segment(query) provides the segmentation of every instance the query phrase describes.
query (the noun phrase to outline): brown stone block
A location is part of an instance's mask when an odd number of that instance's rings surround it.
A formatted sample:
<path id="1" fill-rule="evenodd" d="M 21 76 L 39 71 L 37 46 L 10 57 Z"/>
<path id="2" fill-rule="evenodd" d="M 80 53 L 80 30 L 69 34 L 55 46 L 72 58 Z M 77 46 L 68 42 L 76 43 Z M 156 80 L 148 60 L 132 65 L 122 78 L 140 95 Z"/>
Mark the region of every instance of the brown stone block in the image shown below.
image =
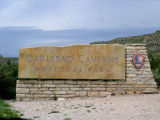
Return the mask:
<path id="1" fill-rule="evenodd" d="M 65 83 L 66 84 L 72 85 L 73 83 L 73 85 L 77 84 L 77 81 L 70 80 L 66 80 Z"/>
<path id="2" fill-rule="evenodd" d="M 124 88 L 133 87 L 131 85 L 122 85 L 120 86 Z"/>
<path id="3" fill-rule="evenodd" d="M 39 88 L 29 88 L 29 90 L 39 90 Z"/>
<path id="4" fill-rule="evenodd" d="M 158 84 L 154 81 L 154 78 L 152 82 L 151 80 L 151 84 L 156 85 Z"/>
<path id="5" fill-rule="evenodd" d="M 127 74 L 126 77 L 129 77 L 132 78 L 137 76 L 134 74 Z"/>
<path id="6" fill-rule="evenodd" d="M 151 72 L 151 68 L 145 68 L 146 73 L 147 72 Z"/>
<path id="7" fill-rule="evenodd" d="M 49 90 L 54 91 L 58 91 L 62 89 L 63 88 L 49 88 Z"/>
<path id="8" fill-rule="evenodd" d="M 54 84 L 43 84 L 42 87 L 51 88 L 53 88 L 57 86 Z"/>
<path id="9" fill-rule="evenodd" d="M 26 98 L 33 98 L 34 97 L 33 94 L 26 94 Z"/>
<path id="10" fill-rule="evenodd" d="M 83 88 L 83 90 L 87 90 L 88 91 L 92 89 L 90 88 Z"/>
<path id="11" fill-rule="evenodd" d="M 53 83 L 56 84 L 64 84 L 66 82 L 63 80 L 64 81 L 60 80 L 54 80 Z"/>
<path id="12" fill-rule="evenodd" d="M 97 85 L 88 85 L 85 87 L 93 88 L 97 88 L 99 86 Z"/>
<path id="13" fill-rule="evenodd" d="M 16 84 L 16 88 L 25 88 L 27 86 L 24 84 Z"/>
<path id="14" fill-rule="evenodd" d="M 34 84 L 33 87 L 36 88 L 41 88 L 42 87 L 41 84 Z"/>
<path id="15" fill-rule="evenodd" d="M 25 80 L 17 80 L 17 84 L 21 84 L 25 83 Z"/>
<path id="16" fill-rule="evenodd" d="M 148 73 L 146 74 L 153 75 L 152 71 L 145 72 Z"/>
<path id="17" fill-rule="evenodd" d="M 141 91 L 137 91 L 137 90 L 133 93 L 137 94 L 141 94 L 143 92 Z"/>
<path id="18" fill-rule="evenodd" d="M 123 82 L 118 82 L 118 85 L 127 85 L 134 84 L 130 81 L 127 81 Z"/>
<path id="19" fill-rule="evenodd" d="M 142 87 L 137 88 L 139 87 L 133 89 L 136 90 L 142 91 L 146 88 Z"/>
<path id="20" fill-rule="evenodd" d="M 25 94 L 16 94 L 17 99 L 18 98 L 22 98 L 26 97 Z"/>
<path id="21" fill-rule="evenodd" d="M 93 91 L 102 91 L 106 90 L 106 88 L 92 88 Z"/>
<path id="22" fill-rule="evenodd" d="M 43 94 L 53 94 L 53 92 L 51 91 L 43 91 Z"/>
<path id="23" fill-rule="evenodd" d="M 85 91 L 77 91 L 76 94 L 76 96 L 80 97 L 81 96 L 87 96 L 87 92 Z"/>
<path id="24" fill-rule="evenodd" d="M 66 91 L 57 91 L 53 92 L 56 94 L 60 94 L 63 95 L 67 93 Z"/>
<path id="25" fill-rule="evenodd" d="M 27 93 L 29 93 L 29 89 L 25 88 L 16 88 L 16 92 L 17 94 L 21 94 L 22 92 L 22 94 Z"/>
<path id="26" fill-rule="evenodd" d="M 86 85 L 90 84 L 90 81 L 77 81 L 77 84 L 81 84 Z"/>
<path id="27" fill-rule="evenodd" d="M 52 89 L 53 88 L 44 88 L 41 87 L 37 89 L 40 90 L 44 91 Z"/>
<path id="28" fill-rule="evenodd" d="M 53 84 L 54 83 L 53 80 L 47 80 L 42 83 L 46 84 Z"/>
<path id="29" fill-rule="evenodd" d="M 132 49 L 130 50 L 135 49 L 135 47 L 127 45 L 125 47 L 127 50 Z"/>
<path id="30" fill-rule="evenodd" d="M 107 88 L 107 91 L 115 91 L 117 89 L 115 88 Z"/>
<path id="31" fill-rule="evenodd" d="M 25 83 L 30 84 L 35 84 L 39 82 L 36 80 L 25 80 Z"/>
<path id="32" fill-rule="evenodd" d="M 132 58 L 131 57 L 127 57 L 126 60 L 128 61 L 132 61 Z M 128 63 L 128 65 L 129 65 L 129 64 Z"/>
<path id="33" fill-rule="evenodd" d="M 56 85 L 56 87 L 63 88 L 73 88 L 75 86 L 73 85 L 63 84 L 65 85 Z"/>
<path id="34" fill-rule="evenodd" d="M 115 90 L 117 91 L 123 91 L 127 89 L 127 88 L 120 87 Z"/>
<path id="35" fill-rule="evenodd" d="M 142 88 L 146 87 L 142 84 L 138 84 L 133 87 L 137 88 Z M 148 85 L 147 85 L 148 87 L 150 86 Z"/>
<path id="36" fill-rule="evenodd" d="M 133 77 L 131 80 L 135 82 L 135 84 L 138 82 L 143 83 L 142 79 L 143 81 L 143 77 L 140 77 L 140 78 L 136 76 L 137 77 Z M 134 84 L 134 83 L 133 82 L 133 84 Z"/>
<path id="37" fill-rule="evenodd" d="M 151 68 L 150 63 L 149 65 L 149 61 L 147 65 L 145 62 L 144 66 L 147 68 Z"/>
<path id="38" fill-rule="evenodd" d="M 60 97 L 65 98 L 71 98 L 75 97 L 75 94 L 66 94 L 68 95 L 63 95 Z"/>
<path id="39" fill-rule="evenodd" d="M 150 87 L 153 88 L 157 88 L 157 85 L 151 84 Z"/>
<path id="40" fill-rule="evenodd" d="M 71 89 L 69 88 L 60 88 L 64 91 L 69 91 Z"/>
<path id="41" fill-rule="evenodd" d="M 137 71 L 133 72 L 133 74 L 138 75 L 136 74 L 141 75 L 145 72 L 143 71 Z"/>
<path id="42" fill-rule="evenodd" d="M 91 81 L 91 84 L 94 85 L 106 85 L 107 83 L 107 81 Z"/>
<path id="43" fill-rule="evenodd" d="M 150 85 L 144 84 L 143 87 L 146 88 L 150 88 L 152 86 Z"/>
<path id="44" fill-rule="evenodd" d="M 134 91 L 125 91 L 125 94 L 132 95 L 136 94 L 135 93 Z"/>
<path id="45" fill-rule="evenodd" d="M 107 85 L 99 85 L 99 88 L 106 88 Z"/>
<path id="46" fill-rule="evenodd" d="M 120 85 L 107 85 L 111 88 L 115 88 L 120 87 Z"/>
<path id="47" fill-rule="evenodd" d="M 30 98 L 18 98 L 17 96 L 16 101 L 32 101 L 34 99 Z"/>
<path id="48" fill-rule="evenodd" d="M 142 85 L 146 83 L 142 81 L 138 81 L 137 80 L 136 85 Z"/>
<path id="49" fill-rule="evenodd" d="M 79 85 L 75 85 L 74 87 L 77 88 L 75 87 L 79 88 L 83 88 L 87 86 L 88 85 L 84 85 L 83 84 Z"/>
<path id="50" fill-rule="evenodd" d="M 125 95 L 126 94 L 124 90 L 121 91 L 119 90 L 115 91 L 114 90 L 113 94 L 120 95 Z"/>
<path id="51" fill-rule="evenodd" d="M 46 94 L 40 95 L 35 94 L 34 97 L 35 98 L 50 98 L 50 96 Z"/>
<path id="52" fill-rule="evenodd" d="M 43 91 L 37 90 L 30 90 L 30 94 L 43 94 Z"/>
<path id="53" fill-rule="evenodd" d="M 69 89 L 75 91 L 84 90 L 82 88 L 71 88 Z"/>
<path id="54" fill-rule="evenodd" d="M 125 82 L 117 82 L 119 86 L 120 85 L 125 85 L 127 83 Z"/>
<path id="55" fill-rule="evenodd" d="M 147 53 L 147 50 L 142 50 L 140 47 L 140 50 L 137 52 L 143 53 L 141 54 L 146 53 Z"/>
<path id="56" fill-rule="evenodd" d="M 77 92 L 73 91 L 67 91 L 67 94 L 75 94 Z"/>
<path id="57" fill-rule="evenodd" d="M 109 82 L 106 84 L 111 85 L 117 85 L 119 83 L 115 81 L 116 82 Z"/>
<path id="58" fill-rule="evenodd" d="M 99 96 L 102 97 L 106 97 L 111 95 L 111 92 L 99 92 Z"/>
<path id="59" fill-rule="evenodd" d="M 154 94 L 158 93 L 158 89 L 154 88 L 147 88 L 143 91 L 141 92 L 144 94 Z"/>
<path id="60" fill-rule="evenodd" d="M 98 93 L 98 91 L 88 91 L 88 96 L 92 97 L 95 96 L 99 96 Z"/>

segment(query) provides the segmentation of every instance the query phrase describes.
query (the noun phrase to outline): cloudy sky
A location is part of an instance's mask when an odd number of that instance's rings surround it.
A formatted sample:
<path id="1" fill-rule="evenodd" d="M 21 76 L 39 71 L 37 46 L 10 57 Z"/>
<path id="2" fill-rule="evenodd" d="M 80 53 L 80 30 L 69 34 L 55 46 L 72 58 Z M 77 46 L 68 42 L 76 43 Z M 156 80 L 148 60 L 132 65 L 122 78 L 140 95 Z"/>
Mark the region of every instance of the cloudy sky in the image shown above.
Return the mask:
<path id="1" fill-rule="evenodd" d="M 160 0 L 0 0 L 0 54 L 4 56 L 18 56 L 18 49 L 26 47 L 33 47 L 43 45 L 52 45 L 63 46 L 73 44 L 87 44 L 91 42 L 98 41 L 105 41 L 110 40 L 114 38 L 134 35 L 138 35 L 155 32 L 155 31 L 160 29 Z"/>

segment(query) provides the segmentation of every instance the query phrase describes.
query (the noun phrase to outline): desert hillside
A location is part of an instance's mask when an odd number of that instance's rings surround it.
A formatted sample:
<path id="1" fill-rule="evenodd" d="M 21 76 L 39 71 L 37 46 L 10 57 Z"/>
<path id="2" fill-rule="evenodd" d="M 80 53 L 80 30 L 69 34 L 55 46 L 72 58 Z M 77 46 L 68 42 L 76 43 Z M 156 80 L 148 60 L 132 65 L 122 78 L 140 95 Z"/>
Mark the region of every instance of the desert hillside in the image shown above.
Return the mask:
<path id="1" fill-rule="evenodd" d="M 116 43 L 123 44 L 128 44 L 130 43 L 137 44 L 141 43 L 146 44 L 147 49 L 149 58 L 150 60 L 151 67 L 154 74 L 155 79 L 158 85 L 160 85 L 160 30 L 159 30 L 154 33 L 141 35 L 137 36 L 132 36 L 128 37 L 116 38 L 112 40 L 108 41 L 103 41 L 90 43 L 93 44 L 112 44 Z"/>

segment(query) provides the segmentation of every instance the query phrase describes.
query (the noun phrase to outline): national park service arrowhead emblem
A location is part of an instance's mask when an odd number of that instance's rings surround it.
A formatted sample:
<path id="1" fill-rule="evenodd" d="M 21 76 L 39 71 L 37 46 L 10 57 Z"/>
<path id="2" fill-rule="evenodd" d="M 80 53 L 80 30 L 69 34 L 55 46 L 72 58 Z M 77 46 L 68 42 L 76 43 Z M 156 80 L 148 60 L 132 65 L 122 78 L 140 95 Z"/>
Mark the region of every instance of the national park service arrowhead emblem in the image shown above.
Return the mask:
<path id="1" fill-rule="evenodd" d="M 136 68 L 139 69 L 142 67 L 144 60 L 144 56 L 141 54 L 136 54 L 132 56 L 133 63 Z"/>

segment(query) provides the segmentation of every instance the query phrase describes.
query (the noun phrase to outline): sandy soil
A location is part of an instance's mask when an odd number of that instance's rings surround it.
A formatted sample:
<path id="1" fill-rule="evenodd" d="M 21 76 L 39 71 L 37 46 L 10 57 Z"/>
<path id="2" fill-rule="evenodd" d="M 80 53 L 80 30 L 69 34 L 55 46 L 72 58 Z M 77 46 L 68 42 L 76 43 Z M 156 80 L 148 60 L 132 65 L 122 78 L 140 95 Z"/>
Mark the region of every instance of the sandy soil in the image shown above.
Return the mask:
<path id="1" fill-rule="evenodd" d="M 23 118 L 31 118 L 35 120 L 160 120 L 160 94 L 153 94 L 151 95 L 142 95 L 118 96 L 114 96 L 103 98 L 82 98 L 62 99 L 55 101 L 49 100 L 51 101 L 38 101 L 18 102 L 8 101 L 15 109 L 19 110 L 24 114 Z"/>

